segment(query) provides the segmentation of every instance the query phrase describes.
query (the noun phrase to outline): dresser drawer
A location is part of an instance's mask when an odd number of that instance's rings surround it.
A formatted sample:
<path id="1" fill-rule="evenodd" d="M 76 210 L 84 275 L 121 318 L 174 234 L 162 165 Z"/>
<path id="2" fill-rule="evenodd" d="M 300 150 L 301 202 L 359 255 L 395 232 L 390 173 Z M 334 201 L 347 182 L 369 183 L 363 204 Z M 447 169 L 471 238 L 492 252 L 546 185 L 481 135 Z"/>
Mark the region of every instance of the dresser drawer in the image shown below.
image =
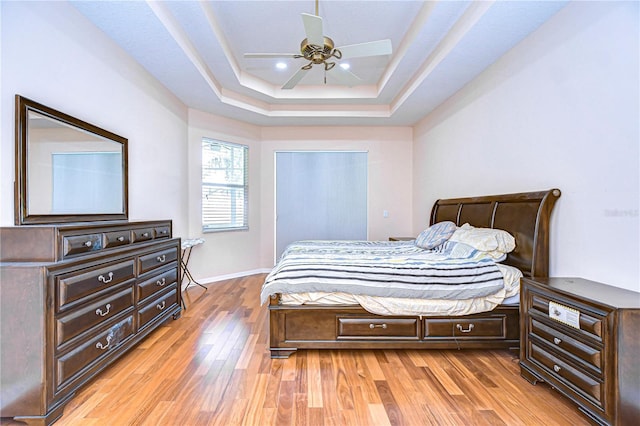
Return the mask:
<path id="1" fill-rule="evenodd" d="M 80 374 L 90 365 L 109 353 L 115 350 L 133 335 L 134 331 L 132 316 L 128 316 L 107 330 L 88 340 L 64 355 L 55 359 L 56 371 L 56 389 L 60 389 Z"/>
<path id="2" fill-rule="evenodd" d="M 417 340 L 419 337 L 418 326 L 419 322 L 418 318 L 391 318 L 369 317 L 337 317 L 337 324 L 338 330 L 337 335 L 337 339 L 392 339 L 396 338 L 401 339 L 414 338 Z"/>
<path id="3" fill-rule="evenodd" d="M 139 283 L 137 287 L 137 301 L 139 302 L 152 295 L 169 287 L 177 281 L 177 268 L 173 268 L 169 270 L 156 275 Z"/>
<path id="4" fill-rule="evenodd" d="M 103 290 L 135 277 L 134 263 L 133 259 L 126 261 L 105 266 L 102 266 L 81 272 L 68 274 L 61 276 L 57 278 L 58 296 L 57 306 L 59 311 L 66 309 L 70 305 L 79 300 L 98 291 Z"/>
<path id="5" fill-rule="evenodd" d="M 570 390 L 579 394 L 589 402 L 598 406 L 602 406 L 604 399 L 603 393 L 604 389 L 602 382 L 585 374 L 570 364 L 548 352 L 534 343 L 530 343 L 530 358 L 542 366 L 547 375 L 564 385 L 570 388 Z"/>
<path id="6" fill-rule="evenodd" d="M 154 228 L 154 236 L 156 239 L 161 238 L 167 238 L 171 236 L 170 227 L 168 226 L 160 226 Z"/>
<path id="7" fill-rule="evenodd" d="M 131 233 L 128 229 L 124 231 L 117 231 L 104 233 L 104 248 L 108 248 L 126 245 L 131 243 Z"/>
<path id="8" fill-rule="evenodd" d="M 603 336 L 604 330 L 603 323 L 605 320 L 604 315 L 602 316 L 591 312 L 587 312 L 579 305 L 566 300 L 552 299 L 540 294 L 532 294 L 531 309 L 530 314 L 536 315 L 537 314 L 555 321 L 563 327 L 570 327 L 570 326 L 555 320 L 550 309 L 550 302 L 557 303 L 568 308 L 573 309 L 579 312 L 579 326 L 585 336 L 590 337 L 598 342 L 602 342 L 604 338 Z"/>
<path id="9" fill-rule="evenodd" d="M 603 367 L 603 358 L 602 349 L 595 348 L 563 333 L 557 330 L 554 324 L 546 324 L 531 318 L 530 329 L 532 337 L 540 339 L 557 348 L 570 357 L 573 357 L 578 362 L 584 364 L 583 367 L 590 369 L 596 376 L 601 376 Z"/>
<path id="10" fill-rule="evenodd" d="M 156 318 L 160 316 L 171 308 L 177 305 L 177 288 L 174 287 L 172 290 L 158 298 L 153 300 L 143 307 L 138 310 L 138 329 L 142 329 Z"/>
<path id="11" fill-rule="evenodd" d="M 62 238 L 63 252 L 64 257 L 99 250 L 102 248 L 102 234 L 85 234 L 87 235 L 73 236 L 66 236 Z"/>
<path id="12" fill-rule="evenodd" d="M 149 271 L 169 264 L 174 261 L 178 259 L 178 252 L 177 248 L 172 248 L 170 249 L 164 250 L 141 256 L 138 259 L 138 270 L 140 274 L 144 273 Z"/>
<path id="13" fill-rule="evenodd" d="M 142 228 L 138 229 L 133 229 L 132 231 L 133 241 L 131 242 L 140 242 L 144 241 L 151 240 L 154 238 L 154 228 Z"/>
<path id="14" fill-rule="evenodd" d="M 489 338 L 493 339 L 497 338 L 506 338 L 506 316 L 492 316 L 494 317 L 476 318 L 461 318 L 457 320 L 448 319 L 430 318 L 424 319 L 424 339 L 435 338 L 445 338 L 460 339 L 471 338 L 476 339 Z"/>
<path id="15" fill-rule="evenodd" d="M 109 320 L 129 308 L 133 307 L 133 288 L 130 283 L 127 287 L 121 290 L 116 293 L 100 299 L 93 303 L 85 307 L 73 311 L 68 314 L 61 317 L 56 320 L 56 341 L 59 346 L 76 336 L 99 324 Z"/>

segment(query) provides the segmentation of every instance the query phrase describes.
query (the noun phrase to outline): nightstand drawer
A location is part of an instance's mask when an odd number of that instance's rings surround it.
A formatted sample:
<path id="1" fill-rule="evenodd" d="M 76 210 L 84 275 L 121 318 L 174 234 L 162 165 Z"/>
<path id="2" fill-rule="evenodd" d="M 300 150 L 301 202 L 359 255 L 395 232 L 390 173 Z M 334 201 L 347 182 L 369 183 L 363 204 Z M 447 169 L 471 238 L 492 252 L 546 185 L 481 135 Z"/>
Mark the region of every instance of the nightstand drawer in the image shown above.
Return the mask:
<path id="1" fill-rule="evenodd" d="M 368 317 L 337 317 L 337 324 L 338 328 L 337 339 L 388 339 L 399 338 L 403 339 L 412 338 L 418 339 L 418 318 L 390 318 Z"/>
<path id="2" fill-rule="evenodd" d="M 505 316 L 493 316 L 489 317 L 485 317 L 461 319 L 457 320 L 432 318 L 424 319 L 424 336 L 426 339 L 431 338 L 451 338 L 460 339 L 471 338 L 475 339 L 482 338 L 489 338 L 493 339 L 502 337 L 506 338 L 506 331 Z"/>
<path id="3" fill-rule="evenodd" d="M 549 302 L 553 302 L 579 312 L 579 329 L 584 335 L 593 338 L 595 341 L 602 342 L 604 333 L 603 326 L 604 316 L 600 316 L 596 314 L 588 313 L 579 305 L 565 300 L 560 300 L 553 298 L 545 297 L 544 295 L 534 294 L 532 298 L 531 314 L 538 314 L 545 318 L 549 318 L 555 321 L 561 327 L 570 327 L 570 326 L 555 320 L 551 315 L 549 310 L 550 308 Z"/>
<path id="4" fill-rule="evenodd" d="M 602 406 L 603 402 L 603 387 L 602 382 L 587 375 L 555 356 L 535 344 L 531 344 L 530 348 L 531 358 L 542 366 L 548 375 L 562 384 L 577 392 L 582 396 L 592 403 L 597 405 Z"/>
<path id="5" fill-rule="evenodd" d="M 569 336 L 559 331 L 551 324 L 547 325 L 534 319 L 531 319 L 530 330 L 532 336 L 542 340 L 564 353 L 569 357 L 573 357 L 578 362 L 584 364 L 584 367 L 589 369 L 601 378 L 603 365 L 603 360 L 602 349 L 595 348 Z"/>

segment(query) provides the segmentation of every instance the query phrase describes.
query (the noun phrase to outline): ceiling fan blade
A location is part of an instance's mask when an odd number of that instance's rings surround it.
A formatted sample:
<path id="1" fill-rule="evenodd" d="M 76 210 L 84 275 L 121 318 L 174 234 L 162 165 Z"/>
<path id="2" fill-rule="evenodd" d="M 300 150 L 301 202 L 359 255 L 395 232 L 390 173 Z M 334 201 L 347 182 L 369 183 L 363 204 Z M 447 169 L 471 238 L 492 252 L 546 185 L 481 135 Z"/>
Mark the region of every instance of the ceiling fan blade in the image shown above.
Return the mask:
<path id="1" fill-rule="evenodd" d="M 342 54 L 342 59 L 370 56 L 387 55 L 392 54 L 392 45 L 389 39 L 376 41 L 342 46 L 337 48 Z"/>
<path id="2" fill-rule="evenodd" d="M 329 72 L 331 76 L 337 80 L 340 84 L 345 85 L 352 87 L 358 85 L 363 81 L 361 79 L 351 72 L 339 66 L 336 66 Z"/>
<path id="3" fill-rule="evenodd" d="M 281 53 L 245 53 L 243 58 L 295 58 L 297 54 Z"/>
<path id="4" fill-rule="evenodd" d="M 288 90 L 289 89 L 293 89 L 300 81 L 305 75 L 308 70 L 309 69 L 305 69 L 301 68 L 282 86 L 282 89 Z"/>
<path id="5" fill-rule="evenodd" d="M 322 18 L 318 16 L 305 13 L 302 13 L 302 18 L 308 42 L 313 45 L 322 46 L 324 45 L 323 26 L 323 22 Z"/>

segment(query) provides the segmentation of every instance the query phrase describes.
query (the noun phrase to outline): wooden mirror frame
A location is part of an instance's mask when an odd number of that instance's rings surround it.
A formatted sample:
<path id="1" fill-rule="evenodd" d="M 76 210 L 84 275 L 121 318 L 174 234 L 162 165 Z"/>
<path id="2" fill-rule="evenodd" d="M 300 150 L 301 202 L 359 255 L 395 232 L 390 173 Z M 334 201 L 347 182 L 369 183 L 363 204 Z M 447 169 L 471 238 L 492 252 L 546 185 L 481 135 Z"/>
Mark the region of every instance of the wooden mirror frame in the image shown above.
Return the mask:
<path id="1" fill-rule="evenodd" d="M 14 202 L 15 224 L 20 225 L 47 224 L 79 222 L 108 221 L 126 221 L 128 217 L 128 140 L 125 138 L 86 122 L 16 94 L 15 99 L 16 112 L 15 121 L 16 151 L 15 174 L 15 191 Z M 118 143 L 122 145 L 122 211 L 117 213 L 82 213 L 76 214 L 72 213 L 58 214 L 34 214 L 29 212 L 29 186 L 28 179 L 29 149 L 29 111 L 31 111 L 84 132 L 96 135 L 104 139 Z"/>

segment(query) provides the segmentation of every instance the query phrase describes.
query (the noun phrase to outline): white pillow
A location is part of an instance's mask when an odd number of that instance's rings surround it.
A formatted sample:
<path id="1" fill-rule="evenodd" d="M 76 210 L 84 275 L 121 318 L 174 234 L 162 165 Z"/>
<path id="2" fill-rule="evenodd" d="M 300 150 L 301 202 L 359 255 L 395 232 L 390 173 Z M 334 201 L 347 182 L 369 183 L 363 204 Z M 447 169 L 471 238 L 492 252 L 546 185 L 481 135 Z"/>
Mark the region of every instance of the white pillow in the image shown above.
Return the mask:
<path id="1" fill-rule="evenodd" d="M 454 232 L 449 241 L 461 242 L 471 246 L 478 250 L 492 254 L 505 253 L 509 253 L 515 249 L 515 238 L 504 230 L 488 228 L 477 228 L 465 223 Z"/>

